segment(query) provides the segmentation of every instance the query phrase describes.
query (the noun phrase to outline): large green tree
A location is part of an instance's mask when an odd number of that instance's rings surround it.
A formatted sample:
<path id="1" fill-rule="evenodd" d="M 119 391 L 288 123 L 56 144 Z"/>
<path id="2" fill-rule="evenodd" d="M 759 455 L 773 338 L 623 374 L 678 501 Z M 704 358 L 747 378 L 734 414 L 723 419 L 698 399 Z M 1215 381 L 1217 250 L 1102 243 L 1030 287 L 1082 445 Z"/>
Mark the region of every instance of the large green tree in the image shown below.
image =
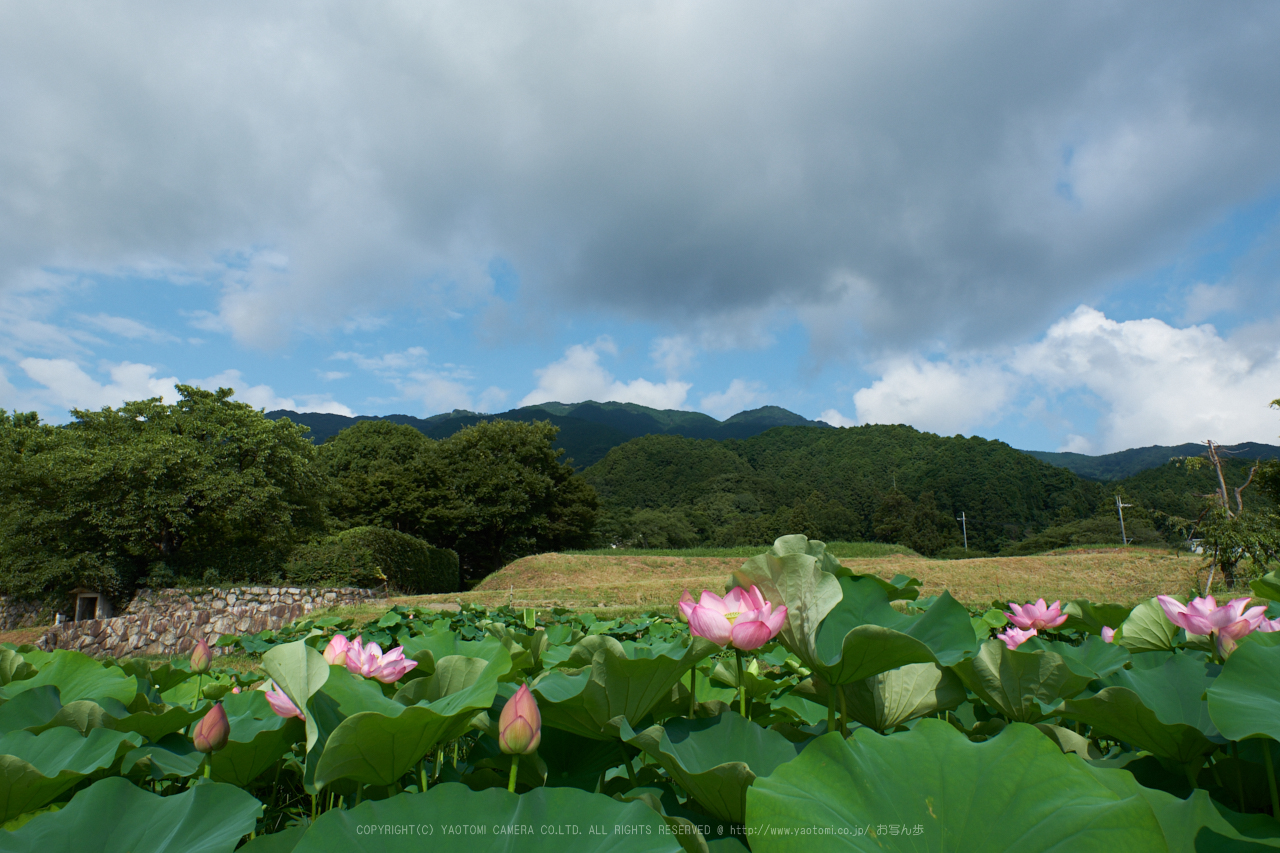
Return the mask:
<path id="1" fill-rule="evenodd" d="M 168 406 L 156 398 L 95 411 L 73 410 L 74 421 L 63 427 L 42 426 L 33 415 L 0 418 L 3 452 L 0 475 L 0 585 L 6 593 L 40 597 L 83 585 L 124 596 L 147 575 L 160 583 L 178 578 L 229 581 L 269 577 L 300 538 L 322 531 L 325 482 L 314 463 L 315 451 L 301 427 L 286 420 L 272 421 L 248 405 L 232 401 L 232 389 L 205 390 L 180 384 L 178 401 Z"/>

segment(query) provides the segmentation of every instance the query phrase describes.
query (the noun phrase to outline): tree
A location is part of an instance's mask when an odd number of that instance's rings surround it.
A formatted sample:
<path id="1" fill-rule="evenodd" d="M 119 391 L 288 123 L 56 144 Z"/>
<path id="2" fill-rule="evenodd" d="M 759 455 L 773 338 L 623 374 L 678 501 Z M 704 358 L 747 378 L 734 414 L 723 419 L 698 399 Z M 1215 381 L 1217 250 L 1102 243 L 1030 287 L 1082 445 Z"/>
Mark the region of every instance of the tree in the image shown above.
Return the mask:
<path id="1" fill-rule="evenodd" d="M 71 424 L 58 428 L 5 418 L 4 486 L 0 486 L 0 584 L 7 593 L 39 598 L 84 584 L 118 596 L 126 594 L 149 572 L 155 581 L 264 579 L 277 571 L 297 540 L 322 530 L 325 483 L 315 465 L 315 451 L 301 427 L 286 420 L 272 421 L 248 405 L 231 401 L 232 389 L 205 390 L 180 384 L 178 402 L 167 406 L 157 397 L 95 412 L 75 410 Z"/>
<path id="2" fill-rule="evenodd" d="M 436 444 L 413 426 L 378 420 L 367 420 L 345 429 L 318 449 L 321 469 L 333 482 L 330 508 L 335 518 L 352 527 L 369 525 L 388 528 L 420 537 L 424 536 L 433 492 L 438 491 L 439 483 L 432 481 L 441 468 L 433 459 L 437 451 Z"/>
<path id="3" fill-rule="evenodd" d="M 518 557 L 549 550 L 589 545 L 598 505 L 595 490 L 559 458 L 563 452 L 552 447 L 559 429 L 546 421 L 528 423 L 498 420 L 478 423 L 440 441 L 433 459 L 437 471 L 425 473 L 433 484 L 434 505 L 427 513 L 428 542 L 457 551 L 465 579 L 479 579 Z"/>

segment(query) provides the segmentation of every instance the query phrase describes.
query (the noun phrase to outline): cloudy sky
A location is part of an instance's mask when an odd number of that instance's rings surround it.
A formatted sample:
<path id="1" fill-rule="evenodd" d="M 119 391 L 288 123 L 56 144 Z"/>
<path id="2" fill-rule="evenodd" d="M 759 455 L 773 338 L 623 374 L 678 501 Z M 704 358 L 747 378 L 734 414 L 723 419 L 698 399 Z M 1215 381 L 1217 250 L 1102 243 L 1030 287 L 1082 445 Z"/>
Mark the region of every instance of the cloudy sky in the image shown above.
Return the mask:
<path id="1" fill-rule="evenodd" d="M 1093 452 L 1200 440 L 1280 442 L 1280 344 L 1280 4 L 939 2 L 649 2 L 73 3 L 0 3 L 0 405 L 65 423 L 69 411 L 172 393 L 174 382 L 230 387 L 255 407 L 423 416 L 458 408 L 494 412 L 545 400 L 614 399 L 725 416 L 770 403 L 837 424 L 904 423 L 942 434 L 979 434 L 1025 448 Z"/>

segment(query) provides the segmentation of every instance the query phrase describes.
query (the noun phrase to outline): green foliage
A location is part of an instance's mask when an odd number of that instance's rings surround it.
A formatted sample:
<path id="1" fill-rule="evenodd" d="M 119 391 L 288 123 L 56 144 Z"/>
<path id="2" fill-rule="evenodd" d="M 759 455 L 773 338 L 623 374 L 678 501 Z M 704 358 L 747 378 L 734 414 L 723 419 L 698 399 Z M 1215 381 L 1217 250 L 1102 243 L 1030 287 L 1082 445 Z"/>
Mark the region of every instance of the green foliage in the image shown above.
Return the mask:
<path id="1" fill-rule="evenodd" d="M 285 567 L 286 578 L 294 585 L 373 588 L 385 584 L 404 594 L 433 594 L 457 591 L 459 584 L 458 556 L 450 550 L 433 547 L 411 535 L 384 528 L 365 526 L 350 529 L 296 549 Z"/>
<path id="2" fill-rule="evenodd" d="M 231 401 L 231 388 L 214 392 L 178 385 L 180 400 L 167 406 L 157 398 L 95 412 L 74 410 L 75 421 L 62 429 L 39 425 L 32 416 L 0 419 L 0 591 L 32 599 L 55 596 L 79 585 L 99 589 L 120 598 L 154 568 L 164 577 L 211 582 L 272 579 L 295 542 L 322 529 L 325 484 L 313 464 L 315 452 L 302 429 L 286 420 L 270 421 L 249 406 Z"/>

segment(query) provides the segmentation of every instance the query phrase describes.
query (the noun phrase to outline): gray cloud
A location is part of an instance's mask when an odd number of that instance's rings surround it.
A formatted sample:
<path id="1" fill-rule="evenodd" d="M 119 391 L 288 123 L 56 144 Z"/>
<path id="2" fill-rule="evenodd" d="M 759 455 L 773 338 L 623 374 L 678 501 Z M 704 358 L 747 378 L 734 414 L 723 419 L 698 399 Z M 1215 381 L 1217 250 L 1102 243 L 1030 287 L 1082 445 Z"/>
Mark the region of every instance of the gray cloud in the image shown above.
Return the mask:
<path id="1" fill-rule="evenodd" d="M 703 338 L 729 318 L 801 317 L 820 355 L 946 339 L 964 347 L 1024 336 L 1115 281 L 1168 257 L 1189 236 L 1280 180 L 1280 112 L 1273 101 L 1280 81 L 1271 35 L 1280 30 L 1280 7 L 1273 3 L 1199 4 L 837 3 L 561 4 L 227 3 L 212 6 L 72 3 L 8 4 L 0 9 L 0 288 L 37 268 L 120 270 L 160 263 L 222 286 L 220 319 L 240 340 L 269 347 L 284 326 L 316 330 L 406 304 L 423 311 L 483 307 L 494 299 L 485 267 L 495 254 L 509 259 L 522 276 L 523 299 L 559 310 L 586 307 L 657 321 Z"/>

